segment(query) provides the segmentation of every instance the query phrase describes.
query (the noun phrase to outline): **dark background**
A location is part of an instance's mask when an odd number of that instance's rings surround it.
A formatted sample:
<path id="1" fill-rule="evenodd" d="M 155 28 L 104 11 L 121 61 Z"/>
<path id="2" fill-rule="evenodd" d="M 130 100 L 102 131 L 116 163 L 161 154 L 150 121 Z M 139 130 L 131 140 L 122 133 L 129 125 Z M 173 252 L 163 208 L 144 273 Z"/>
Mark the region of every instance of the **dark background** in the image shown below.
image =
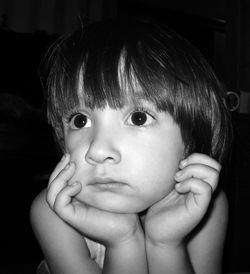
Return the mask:
<path id="1" fill-rule="evenodd" d="M 166 1 L 128 1 L 101 0 L 89 1 L 54 1 L 52 19 L 46 21 L 46 10 L 41 11 L 37 6 L 41 1 L 30 1 L 31 6 L 27 4 L 27 0 L 22 2 L 29 8 L 29 13 L 23 7 L 19 14 L 15 5 L 16 1 L 0 1 L 0 17 L 2 13 L 0 33 L 0 113 L 1 193 L 0 206 L 1 212 L 0 241 L 1 252 L 0 273 L 35 273 L 35 268 L 43 257 L 30 227 L 29 218 L 29 210 L 32 200 L 47 183 L 48 176 L 58 160 L 59 155 L 54 144 L 51 128 L 47 125 L 43 110 L 43 94 L 38 75 L 38 68 L 42 57 L 49 46 L 59 35 L 72 29 L 79 20 L 79 15 L 88 17 L 92 20 L 117 16 L 145 16 L 152 17 L 172 27 L 187 38 L 200 49 L 215 69 L 228 90 L 232 90 L 240 95 L 243 89 L 246 94 L 250 94 L 249 74 L 250 58 L 250 50 L 248 46 L 250 42 L 250 1 L 218 0 L 196 0 L 188 1 L 184 0 Z M 234 127 L 234 139 L 230 153 L 230 161 L 225 169 L 221 180 L 229 199 L 230 207 L 230 218 L 225 251 L 224 268 L 225 272 L 250 271 L 250 236 L 249 213 L 250 181 L 247 174 L 250 169 L 250 108 L 242 110 L 240 107 L 231 113 Z M 75 4 L 70 13 L 72 20 L 67 20 L 70 3 Z"/>

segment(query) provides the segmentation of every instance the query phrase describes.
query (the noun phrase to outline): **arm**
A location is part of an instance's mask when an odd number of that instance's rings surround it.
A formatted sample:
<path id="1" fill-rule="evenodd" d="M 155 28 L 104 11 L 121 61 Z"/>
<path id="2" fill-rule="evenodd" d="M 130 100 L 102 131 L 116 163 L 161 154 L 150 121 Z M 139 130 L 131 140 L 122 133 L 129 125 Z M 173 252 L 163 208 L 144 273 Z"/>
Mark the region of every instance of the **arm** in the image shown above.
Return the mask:
<path id="1" fill-rule="evenodd" d="M 183 274 L 181 273 L 189 274 L 193 274 L 195 273 L 187 251 L 186 247 L 184 243 L 177 245 L 154 245 L 147 241 L 147 252 L 149 269 L 149 273 L 156 274 Z"/>
<path id="2" fill-rule="evenodd" d="M 101 271 L 96 263 L 91 258 L 86 244 L 82 236 L 74 229 L 68 225 L 62 220 L 51 210 L 46 201 L 46 192 L 45 190 L 39 194 L 32 204 L 30 214 L 31 222 L 33 230 L 42 250 L 51 273 L 56 274 L 90 273 L 97 274 L 101 273 Z"/>
<path id="3" fill-rule="evenodd" d="M 210 274 L 218 274 L 222 273 L 222 267 L 223 251 L 227 227 L 228 217 L 228 202 L 224 192 L 219 190 L 216 194 L 210 206 L 210 210 L 200 225 L 189 235 L 187 246 L 189 255 L 193 265 L 197 273 Z"/>
<path id="4" fill-rule="evenodd" d="M 216 195 L 210 206 L 210 208 L 203 220 L 191 233 L 183 243 L 177 246 L 173 246 L 161 245 L 157 246 L 147 243 L 147 252 L 150 269 L 155 269 L 149 273 L 191 273 L 214 274 L 218 274 L 222 273 L 222 266 L 223 250 L 227 227 L 228 215 L 228 206 L 227 199 L 224 193 L 220 190 Z"/>
<path id="5" fill-rule="evenodd" d="M 227 205 L 225 197 L 220 191 L 214 191 L 217 187 L 220 169 L 220 164 L 208 156 L 201 154 L 191 154 L 185 161 L 180 164 L 180 169 L 175 178 L 177 182 L 173 191 L 160 201 L 151 207 L 147 213 L 145 225 L 146 229 L 146 248 L 148 257 L 149 273 L 160 274 L 166 273 L 170 274 L 209 273 L 209 274 L 220 273 L 220 268 L 222 251 L 225 235 L 227 219 Z"/>
<path id="6" fill-rule="evenodd" d="M 112 274 L 118 274 L 116 273 L 123 274 L 148 274 L 147 266 L 145 246 L 144 235 L 142 231 L 135 234 L 133 238 L 128 241 L 122 243 L 117 246 L 113 246 L 107 247 L 104 265 L 103 273 Z"/>

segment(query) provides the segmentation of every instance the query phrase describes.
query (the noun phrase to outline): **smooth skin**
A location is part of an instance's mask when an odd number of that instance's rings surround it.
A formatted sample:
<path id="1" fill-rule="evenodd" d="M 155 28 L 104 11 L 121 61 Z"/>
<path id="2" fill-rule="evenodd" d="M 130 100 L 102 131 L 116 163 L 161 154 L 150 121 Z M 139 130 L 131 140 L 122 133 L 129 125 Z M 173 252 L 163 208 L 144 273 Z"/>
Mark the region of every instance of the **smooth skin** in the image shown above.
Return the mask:
<path id="1" fill-rule="evenodd" d="M 108 211 L 124 213 L 134 213 L 141 212 L 161 199 L 172 190 L 175 183 L 174 176 L 178 168 L 179 162 L 183 159 L 185 149 L 180 132 L 179 128 L 168 113 L 164 112 L 160 112 L 155 109 L 154 105 L 142 99 L 138 105 L 128 104 L 123 109 L 112 109 L 108 106 L 104 109 L 96 109 L 92 110 L 82 106 L 74 112 L 73 117 L 69 120 L 64 118 L 64 126 L 65 146 L 66 150 L 70 155 L 70 161 L 76 165 L 76 169 L 73 176 L 70 181 L 79 181 L 82 186 L 82 191 L 77 195 L 77 199 L 92 206 Z M 101 185 L 91 184 L 94 182 L 105 182 L 110 182 L 114 181 L 117 188 L 112 188 L 112 185 L 104 184 L 111 187 L 106 191 L 98 187 Z"/>
<path id="2" fill-rule="evenodd" d="M 65 145 L 67 153 L 52 173 L 47 191 L 42 192 L 32 204 L 31 219 L 34 230 L 52 273 L 68 274 L 81 273 L 163 273 L 193 273 L 214 274 L 221 273 L 221 261 L 227 221 L 227 203 L 224 193 L 217 189 L 221 165 L 209 156 L 195 153 L 185 158 L 185 150 L 178 125 L 175 124 L 171 116 L 164 112 L 158 112 L 149 102 L 141 102 L 140 110 L 131 105 L 115 110 L 110 108 L 90 110 L 82 106 L 71 119 L 64 123 Z M 83 235 L 97 240 L 106 246 L 106 252 L 103 271 L 91 260 Z M 147 209 L 146 214 L 137 214 Z M 138 121 L 144 124 L 138 126 Z"/>

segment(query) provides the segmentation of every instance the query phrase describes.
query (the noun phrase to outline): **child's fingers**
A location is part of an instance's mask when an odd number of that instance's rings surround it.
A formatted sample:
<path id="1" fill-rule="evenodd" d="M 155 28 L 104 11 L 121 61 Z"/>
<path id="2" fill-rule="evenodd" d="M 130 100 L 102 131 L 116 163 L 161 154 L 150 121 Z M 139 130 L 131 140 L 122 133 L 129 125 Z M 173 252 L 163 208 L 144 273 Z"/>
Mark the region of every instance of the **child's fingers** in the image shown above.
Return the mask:
<path id="1" fill-rule="evenodd" d="M 68 164 L 70 159 L 70 155 L 68 154 L 64 154 L 60 161 L 58 163 L 53 171 L 50 176 L 49 183 L 50 184 L 58 175 L 61 171 L 63 169 L 64 169 L 67 164 Z"/>
<path id="2" fill-rule="evenodd" d="M 209 184 L 212 188 L 214 191 L 216 188 L 218 183 L 219 177 L 219 171 L 216 169 L 212 167 L 206 165 L 200 164 L 191 164 L 180 170 L 178 171 L 175 176 L 175 180 L 178 182 L 182 182 L 190 178 L 196 178 L 204 181 Z"/>
<path id="3" fill-rule="evenodd" d="M 57 196 L 54 203 L 53 208 L 56 213 L 66 221 L 70 223 L 74 223 L 75 207 L 73 203 L 72 202 L 72 198 L 73 198 L 78 194 L 79 194 L 82 188 L 81 183 L 76 181 L 73 184 L 67 185 L 63 188 Z"/>
<path id="4" fill-rule="evenodd" d="M 179 166 L 180 166 L 181 169 L 191 164 L 201 164 L 209 166 L 219 171 L 221 170 L 221 165 L 215 160 L 209 156 L 204 154 L 198 153 L 194 153 L 190 155 L 185 159 L 181 161 Z"/>
<path id="5" fill-rule="evenodd" d="M 176 191 L 181 194 L 186 194 L 191 192 L 193 195 L 192 199 L 189 199 L 188 202 L 190 203 L 189 205 L 197 207 L 202 209 L 206 209 L 210 202 L 212 196 L 213 190 L 211 186 L 211 185 L 204 181 L 195 178 L 191 178 L 181 183 L 177 183 L 175 186 Z"/>
<path id="6" fill-rule="evenodd" d="M 75 164 L 72 162 L 69 164 L 62 170 L 60 172 L 57 176 L 49 185 L 47 189 L 47 201 L 52 208 L 53 208 L 55 200 L 59 192 L 64 188 L 67 183 L 72 177 L 74 173 L 75 169 Z"/>

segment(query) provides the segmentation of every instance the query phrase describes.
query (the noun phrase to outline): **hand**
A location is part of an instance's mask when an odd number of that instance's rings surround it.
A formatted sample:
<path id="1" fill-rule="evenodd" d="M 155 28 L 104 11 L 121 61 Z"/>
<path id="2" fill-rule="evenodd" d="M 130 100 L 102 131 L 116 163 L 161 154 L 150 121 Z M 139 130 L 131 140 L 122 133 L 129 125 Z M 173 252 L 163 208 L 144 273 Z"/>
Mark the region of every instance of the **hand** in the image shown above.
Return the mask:
<path id="1" fill-rule="evenodd" d="M 155 245 L 161 244 L 162 245 L 166 244 L 177 245 L 181 243 L 187 234 L 188 234 L 194 229 L 204 216 L 207 210 L 211 200 L 212 194 L 216 188 L 218 183 L 220 170 L 221 168 L 220 164 L 207 155 L 195 153 L 184 160 L 180 162 L 180 169 L 175 175 L 176 184 L 171 193 L 150 208 L 147 213 L 145 221 L 145 232 L 147 240 L 148 240 Z"/>
<path id="2" fill-rule="evenodd" d="M 50 177 L 47 194 L 47 202 L 57 215 L 81 233 L 87 236 L 97 240 L 107 246 L 114 246 L 124 242 L 129 241 L 134 237 L 137 232 L 142 233 L 140 223 L 137 214 L 120 214 L 106 211 L 95 208 L 81 202 L 75 198 L 82 190 L 82 186 L 80 182 L 73 182 L 69 185 L 68 183 L 73 176 L 75 171 L 75 164 L 70 161 L 70 156 L 66 155 L 58 164 Z"/>

